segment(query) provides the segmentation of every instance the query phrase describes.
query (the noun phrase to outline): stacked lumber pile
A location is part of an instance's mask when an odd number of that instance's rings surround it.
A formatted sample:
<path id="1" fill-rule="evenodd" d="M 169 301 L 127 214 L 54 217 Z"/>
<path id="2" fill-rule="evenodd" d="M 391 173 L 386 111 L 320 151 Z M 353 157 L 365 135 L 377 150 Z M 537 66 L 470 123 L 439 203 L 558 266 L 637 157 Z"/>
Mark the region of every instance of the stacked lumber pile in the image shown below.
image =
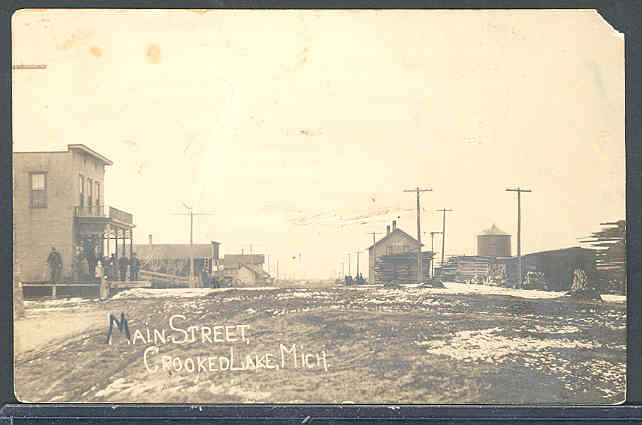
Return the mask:
<path id="1" fill-rule="evenodd" d="M 468 282 L 473 280 L 476 278 L 480 278 L 485 281 L 490 271 L 490 267 L 494 262 L 491 257 L 467 256 L 458 257 L 456 272 L 455 281 L 460 282 Z"/>
<path id="2" fill-rule="evenodd" d="M 412 252 L 408 252 L 397 254 L 385 255 L 378 258 L 375 267 L 376 280 L 380 282 L 413 283 L 417 283 L 417 254 Z M 423 251 L 422 256 L 424 281 L 429 278 L 430 262 L 432 258 L 432 253 Z"/>
<path id="3" fill-rule="evenodd" d="M 457 267 L 457 257 L 452 257 L 447 260 L 446 264 L 443 264 L 440 268 L 435 269 L 435 275 L 439 277 L 443 281 L 456 281 Z"/>
<path id="4" fill-rule="evenodd" d="M 596 268 L 602 289 L 610 292 L 625 293 L 626 267 L 626 224 L 625 220 L 620 220 L 615 222 L 601 223 L 603 227 L 601 231 L 595 232 L 588 237 L 581 241 L 596 250 L 595 256 Z"/>
<path id="5" fill-rule="evenodd" d="M 495 259 L 492 257 L 468 256 L 455 256 L 448 259 L 447 263 L 437 270 L 436 274 L 444 281 L 465 282 L 470 282 L 476 279 L 480 279 L 486 281 L 491 270 L 491 266 L 495 264 Z"/>

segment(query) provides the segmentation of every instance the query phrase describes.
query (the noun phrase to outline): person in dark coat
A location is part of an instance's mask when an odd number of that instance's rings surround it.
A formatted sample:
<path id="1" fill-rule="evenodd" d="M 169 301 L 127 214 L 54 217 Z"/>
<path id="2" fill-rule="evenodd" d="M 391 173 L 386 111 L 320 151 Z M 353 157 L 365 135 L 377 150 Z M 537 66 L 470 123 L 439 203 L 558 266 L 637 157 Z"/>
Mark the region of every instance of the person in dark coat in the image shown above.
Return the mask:
<path id="1" fill-rule="evenodd" d="M 97 262 L 97 259 L 94 251 L 93 248 L 88 250 L 86 257 L 88 266 L 88 271 L 90 279 L 95 279 L 95 274 Z"/>
<path id="2" fill-rule="evenodd" d="M 111 258 L 107 256 L 105 256 L 101 259 L 103 266 L 104 272 L 104 276 L 105 276 L 107 280 L 111 280 L 111 273 L 112 273 L 111 269 L 112 265 L 111 262 Z"/>
<path id="3" fill-rule="evenodd" d="M 204 265 L 201 270 L 200 276 L 201 278 L 202 286 L 205 288 L 210 287 L 209 271 L 207 267 Z"/>
<path id="4" fill-rule="evenodd" d="M 133 253 L 130 262 L 130 280 L 133 281 L 138 281 L 138 275 L 140 268 L 140 261 L 136 255 L 136 253 Z"/>
<path id="5" fill-rule="evenodd" d="M 62 268 L 62 259 L 60 254 L 55 247 L 52 247 L 51 251 L 48 257 L 46 262 L 48 263 L 50 269 L 51 283 L 55 283 L 58 279 Z"/>
<path id="6" fill-rule="evenodd" d="M 111 270 L 111 274 L 109 276 L 109 280 L 115 281 L 117 280 L 118 270 L 118 260 L 115 253 L 112 253 L 110 259 Z"/>
<path id="7" fill-rule="evenodd" d="M 120 276 L 121 281 L 126 281 L 127 279 L 127 270 L 129 263 L 129 259 L 124 255 L 120 258 L 119 262 Z"/>

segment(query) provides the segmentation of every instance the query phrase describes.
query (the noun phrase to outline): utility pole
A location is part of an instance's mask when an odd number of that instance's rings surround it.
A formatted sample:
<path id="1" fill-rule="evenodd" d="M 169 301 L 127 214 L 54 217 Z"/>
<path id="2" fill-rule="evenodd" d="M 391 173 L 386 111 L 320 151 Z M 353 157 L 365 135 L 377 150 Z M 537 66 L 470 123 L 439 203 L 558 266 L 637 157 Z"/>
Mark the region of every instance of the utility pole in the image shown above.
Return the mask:
<path id="1" fill-rule="evenodd" d="M 345 263 L 343 262 L 341 262 L 342 270 L 342 278 L 345 278 Z"/>
<path id="2" fill-rule="evenodd" d="M 431 272 L 430 274 L 431 278 L 434 278 L 434 236 L 438 234 L 442 234 L 442 232 L 439 232 L 434 231 L 430 232 L 424 232 L 424 234 L 430 234 L 431 236 L 431 251 L 433 255 L 433 257 L 431 261 Z"/>
<path id="3" fill-rule="evenodd" d="M 417 239 L 419 243 L 418 251 L 417 256 L 417 282 L 423 282 L 423 278 L 422 255 L 421 235 L 420 214 L 420 194 L 424 192 L 431 192 L 433 188 L 425 189 L 420 189 L 418 186 L 414 189 L 404 190 L 404 192 L 416 192 L 417 218 Z"/>
<path id="4" fill-rule="evenodd" d="M 430 232 L 431 236 L 431 250 L 433 254 L 433 260 L 431 261 L 431 265 L 432 269 L 431 272 L 431 276 L 434 277 L 434 236 L 438 234 L 442 234 L 442 232 Z"/>
<path id="5" fill-rule="evenodd" d="M 357 251 L 356 253 L 357 257 L 356 270 L 356 277 L 360 276 L 359 275 L 359 259 L 360 251 Z"/>
<path id="6" fill-rule="evenodd" d="M 374 274 L 375 264 L 369 264 L 369 273 L 368 277 L 371 282 L 371 283 L 375 283 L 375 278 Z M 371 234 L 373 238 L 373 243 L 372 247 L 373 251 L 373 260 L 372 258 L 373 263 L 374 263 L 376 256 L 376 254 L 374 246 L 376 243 L 376 235 L 382 233 L 376 232 L 370 232 L 367 234 Z M 372 276 L 370 276 L 370 271 L 373 271 Z"/>
<path id="7" fill-rule="evenodd" d="M 194 215 L 214 215 L 210 213 L 194 213 L 193 208 L 183 203 L 183 206 L 190 212 L 186 213 L 175 213 L 174 215 L 189 215 L 190 231 L 190 255 L 189 278 L 189 283 L 190 287 L 195 287 L 193 278 L 194 276 L 194 261 L 193 238 L 193 219 Z"/>
<path id="8" fill-rule="evenodd" d="M 438 209 L 435 211 L 439 212 L 443 212 L 442 232 L 442 250 L 440 262 L 440 266 L 443 266 L 445 257 L 445 224 L 446 212 L 451 212 L 454 210 L 450 209 L 444 209 L 446 208 L 442 209 Z"/>
<path id="9" fill-rule="evenodd" d="M 348 275 L 351 276 L 351 253 L 347 253 L 348 257 Z"/>
<path id="10" fill-rule="evenodd" d="M 378 234 L 382 234 L 378 232 L 370 232 L 367 234 L 371 234 L 373 238 L 373 247 L 376 243 L 376 235 Z"/>
<path id="11" fill-rule="evenodd" d="M 277 258 L 276 269 L 276 278 L 278 281 L 279 277 L 279 261 Z"/>
<path id="12" fill-rule="evenodd" d="M 522 270 L 521 247 L 521 192 L 533 192 L 528 189 L 523 189 L 518 186 L 517 188 L 507 188 L 506 191 L 513 192 L 517 192 L 517 208 L 518 212 L 517 225 L 517 247 L 518 269 L 518 287 L 522 287 Z"/>

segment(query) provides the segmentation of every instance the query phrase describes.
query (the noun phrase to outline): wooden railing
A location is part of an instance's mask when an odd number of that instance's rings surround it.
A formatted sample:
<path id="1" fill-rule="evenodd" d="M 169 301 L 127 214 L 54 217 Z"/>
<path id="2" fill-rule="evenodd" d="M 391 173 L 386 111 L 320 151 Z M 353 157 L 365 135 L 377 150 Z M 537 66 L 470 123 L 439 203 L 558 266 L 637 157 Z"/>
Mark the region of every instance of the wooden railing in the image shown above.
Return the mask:
<path id="1" fill-rule="evenodd" d="M 172 275 L 164 273 L 148 271 L 149 270 L 139 270 L 139 276 L 141 279 L 164 283 L 179 287 L 188 286 L 189 282 L 188 278 L 181 276 Z"/>
<path id="2" fill-rule="evenodd" d="M 92 205 L 90 206 L 74 206 L 74 217 L 106 217 L 105 212 L 105 205 Z"/>

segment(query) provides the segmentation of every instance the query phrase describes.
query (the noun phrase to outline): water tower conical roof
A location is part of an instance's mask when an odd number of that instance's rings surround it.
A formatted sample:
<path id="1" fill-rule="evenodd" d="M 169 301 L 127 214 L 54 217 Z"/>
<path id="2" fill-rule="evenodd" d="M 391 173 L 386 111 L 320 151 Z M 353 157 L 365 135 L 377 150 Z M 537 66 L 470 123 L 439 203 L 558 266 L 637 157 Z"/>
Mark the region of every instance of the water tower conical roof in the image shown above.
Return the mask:
<path id="1" fill-rule="evenodd" d="M 494 223 L 491 227 L 481 232 L 480 235 L 509 235 L 509 234 L 504 232 L 498 228 Z"/>

